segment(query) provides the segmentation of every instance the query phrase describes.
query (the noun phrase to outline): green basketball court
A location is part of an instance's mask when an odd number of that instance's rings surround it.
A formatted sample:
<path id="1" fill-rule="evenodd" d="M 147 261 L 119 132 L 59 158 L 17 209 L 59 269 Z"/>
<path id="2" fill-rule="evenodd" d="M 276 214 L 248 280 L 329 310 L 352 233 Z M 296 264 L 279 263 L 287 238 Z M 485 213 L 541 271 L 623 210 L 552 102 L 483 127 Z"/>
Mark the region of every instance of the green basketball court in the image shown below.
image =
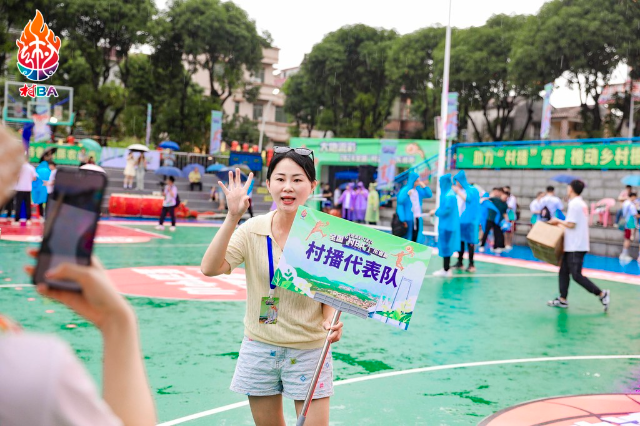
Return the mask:
<path id="1" fill-rule="evenodd" d="M 345 328 L 342 340 L 333 347 L 336 389 L 331 404 L 331 425 L 474 425 L 494 412 L 533 399 L 575 394 L 635 392 L 638 387 L 639 359 L 637 347 L 640 325 L 636 301 L 640 299 L 640 286 L 622 282 L 594 280 L 600 287 L 612 290 L 612 305 L 606 315 L 597 299 L 572 282 L 568 311 L 548 308 L 545 302 L 557 294 L 557 277 L 553 272 L 478 261 L 476 275 L 461 273 L 453 279 L 433 278 L 430 273 L 440 268 L 441 258 L 433 257 L 408 331 L 344 315 Z M 139 318 L 144 357 L 161 425 L 253 425 L 246 398 L 228 390 L 243 335 L 244 301 L 173 300 L 154 297 L 128 297 Z M 35 244 L 0 240 L 0 311 L 19 321 L 27 330 L 57 334 L 71 344 L 98 382 L 101 370 L 100 340 L 97 330 L 60 305 L 42 299 L 30 285 L 22 266 L 29 261 L 24 251 Z M 160 266 L 197 266 L 217 227 L 179 225 L 175 233 L 159 232 L 169 238 L 153 238 L 143 244 L 96 244 L 96 253 L 108 269 Z M 150 222 L 125 224 L 126 228 L 155 232 Z M 296 423 L 292 402 L 284 401 L 288 425 Z"/>

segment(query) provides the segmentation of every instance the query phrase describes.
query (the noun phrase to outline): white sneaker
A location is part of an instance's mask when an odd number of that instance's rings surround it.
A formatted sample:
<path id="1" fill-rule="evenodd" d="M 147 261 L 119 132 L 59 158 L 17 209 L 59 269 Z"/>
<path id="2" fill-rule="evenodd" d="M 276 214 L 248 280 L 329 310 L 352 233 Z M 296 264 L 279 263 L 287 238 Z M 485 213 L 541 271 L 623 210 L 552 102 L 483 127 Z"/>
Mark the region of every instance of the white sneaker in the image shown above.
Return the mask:
<path id="1" fill-rule="evenodd" d="M 157 230 L 161 230 L 162 232 L 165 228 L 164 225 L 158 225 L 154 228 Z"/>
<path id="2" fill-rule="evenodd" d="M 493 253 L 495 254 L 499 254 L 503 253 L 504 249 L 500 248 L 495 248 L 497 249 L 493 249 Z"/>
<path id="3" fill-rule="evenodd" d="M 624 253 L 620 255 L 619 260 L 625 262 L 630 262 L 634 259 L 628 254 Z"/>
<path id="4" fill-rule="evenodd" d="M 445 271 L 444 268 L 433 273 L 433 276 L 441 277 L 445 277 L 449 278 L 452 277 L 452 272 L 451 270 Z"/>
<path id="5" fill-rule="evenodd" d="M 177 229 L 176 228 L 175 226 L 171 226 L 170 229 L 171 232 L 173 232 Z"/>
<path id="6" fill-rule="evenodd" d="M 513 249 L 513 247 L 509 245 L 508 244 L 505 248 L 505 251 L 509 251 Z"/>
<path id="7" fill-rule="evenodd" d="M 485 247 L 480 247 L 478 250 L 479 253 L 484 253 L 485 251 Z"/>

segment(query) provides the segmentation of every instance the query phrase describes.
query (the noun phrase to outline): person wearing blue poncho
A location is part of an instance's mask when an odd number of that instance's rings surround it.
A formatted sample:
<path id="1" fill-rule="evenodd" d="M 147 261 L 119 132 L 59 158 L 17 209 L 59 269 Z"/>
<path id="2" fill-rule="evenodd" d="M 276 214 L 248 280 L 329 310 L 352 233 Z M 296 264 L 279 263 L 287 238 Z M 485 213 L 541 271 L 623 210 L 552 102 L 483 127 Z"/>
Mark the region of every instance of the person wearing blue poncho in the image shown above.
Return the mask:
<path id="1" fill-rule="evenodd" d="M 440 192 L 439 208 L 431 213 L 438 217 L 438 253 L 443 259 L 443 269 L 433 273 L 434 276 L 451 277 L 450 262 L 452 254 L 460 247 L 460 220 L 456 196 L 452 189 L 452 181 L 451 174 L 446 174 L 440 177 L 439 182 L 441 193 Z"/>
<path id="2" fill-rule="evenodd" d="M 510 229 L 510 225 L 507 213 L 508 207 L 506 203 L 507 195 L 502 188 L 494 188 L 491 193 L 491 198 L 484 201 L 481 205 L 482 212 L 481 216 L 484 224 L 483 229 L 483 236 L 480 245 L 479 252 L 484 252 L 484 248 L 490 231 L 493 231 L 494 237 L 494 253 L 499 254 L 505 249 L 504 238 L 504 231 Z"/>
<path id="3" fill-rule="evenodd" d="M 407 231 L 403 238 L 422 244 L 426 243 L 426 238 L 423 232 L 422 205 L 423 200 L 433 197 L 432 191 L 423 181 L 419 180 L 419 175 L 414 172 L 410 172 L 408 176 L 408 180 L 406 185 L 402 187 L 397 196 L 397 213 L 399 220 L 405 223 Z"/>
<path id="4" fill-rule="evenodd" d="M 36 167 L 37 179 L 32 184 L 32 200 L 34 204 L 38 205 L 39 213 L 42 220 L 45 216 L 46 204 L 48 201 L 47 185 L 50 178 L 51 172 L 48 161 L 42 160 L 40 164 Z"/>
<path id="5" fill-rule="evenodd" d="M 469 255 L 469 262 L 467 272 L 475 272 L 475 268 L 473 258 L 474 256 L 475 246 L 478 242 L 478 236 L 480 220 L 480 196 L 479 191 L 468 183 L 465 171 L 461 171 L 453 177 L 454 184 L 453 189 L 463 202 L 458 204 L 462 204 L 463 208 L 460 212 L 460 237 L 461 241 L 458 261 L 454 268 L 463 268 L 463 260 L 465 249 L 465 243 L 467 244 Z"/>

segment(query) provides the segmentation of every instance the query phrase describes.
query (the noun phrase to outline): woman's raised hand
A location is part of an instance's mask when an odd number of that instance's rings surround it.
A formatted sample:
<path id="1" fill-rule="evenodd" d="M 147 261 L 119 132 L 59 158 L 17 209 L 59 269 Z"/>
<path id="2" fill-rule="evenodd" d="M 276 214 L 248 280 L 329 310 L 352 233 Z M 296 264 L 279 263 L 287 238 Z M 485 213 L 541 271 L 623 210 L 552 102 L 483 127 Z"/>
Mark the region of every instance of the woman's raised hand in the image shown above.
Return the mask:
<path id="1" fill-rule="evenodd" d="M 234 218 L 239 220 L 249 207 L 249 202 L 248 189 L 253 179 L 253 173 L 250 173 L 248 178 L 244 185 L 241 182 L 241 173 L 239 168 L 235 168 L 235 174 L 230 171 L 229 174 L 229 182 L 227 187 L 221 181 L 217 182 L 222 189 L 226 197 L 228 209 L 228 214 Z"/>

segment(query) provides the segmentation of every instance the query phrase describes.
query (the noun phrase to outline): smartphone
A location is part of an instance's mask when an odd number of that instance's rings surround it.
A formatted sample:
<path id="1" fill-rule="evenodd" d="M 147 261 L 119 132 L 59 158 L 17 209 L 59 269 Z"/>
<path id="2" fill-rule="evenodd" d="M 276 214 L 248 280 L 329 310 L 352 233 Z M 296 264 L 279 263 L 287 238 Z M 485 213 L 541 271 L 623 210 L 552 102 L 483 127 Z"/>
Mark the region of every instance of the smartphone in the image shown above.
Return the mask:
<path id="1" fill-rule="evenodd" d="M 105 174 L 97 171 L 60 167 L 57 172 L 53 190 L 47 202 L 46 217 L 42 242 L 33 279 L 34 284 L 45 283 L 54 288 L 81 292 L 80 286 L 73 282 L 46 279 L 44 275 L 47 271 L 65 262 L 73 263 L 86 266 L 90 265 L 94 241 L 102 202 L 107 183 L 107 178 Z"/>

